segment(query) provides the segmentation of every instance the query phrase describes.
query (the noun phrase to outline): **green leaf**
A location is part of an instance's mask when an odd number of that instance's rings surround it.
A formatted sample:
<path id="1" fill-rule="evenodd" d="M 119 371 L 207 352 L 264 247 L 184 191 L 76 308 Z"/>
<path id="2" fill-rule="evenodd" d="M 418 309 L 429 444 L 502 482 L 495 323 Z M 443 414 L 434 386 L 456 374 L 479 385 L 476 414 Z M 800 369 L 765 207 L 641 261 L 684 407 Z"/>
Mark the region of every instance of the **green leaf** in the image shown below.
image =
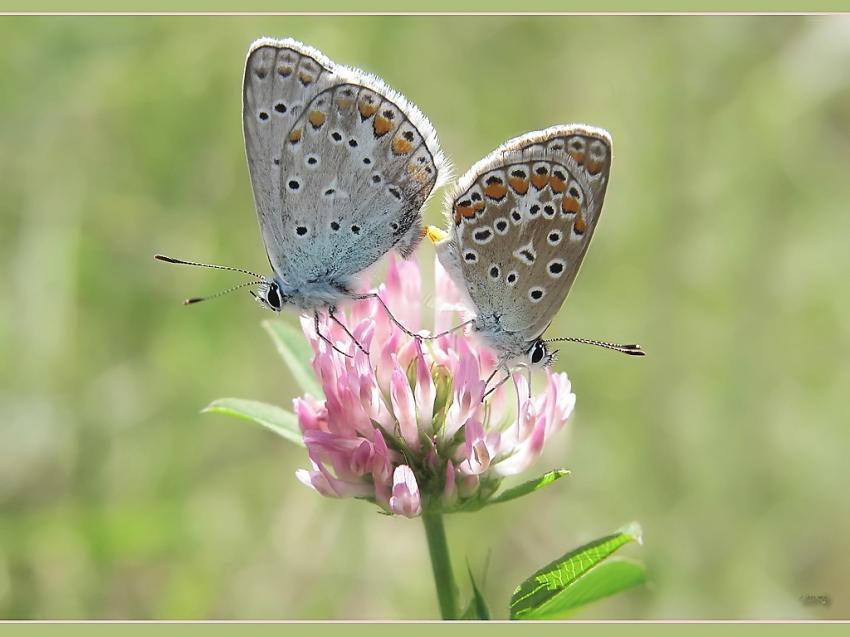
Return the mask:
<path id="1" fill-rule="evenodd" d="M 217 413 L 237 417 L 257 423 L 286 439 L 300 446 L 305 446 L 296 416 L 292 413 L 277 406 L 257 401 L 231 398 L 225 398 L 212 401 L 201 413 Z"/>
<path id="2" fill-rule="evenodd" d="M 481 592 L 476 583 L 471 570 L 467 564 L 468 573 L 472 585 L 473 597 L 460 619 L 471 620 L 490 620 L 491 616 L 489 608 Z"/>
<path id="3" fill-rule="evenodd" d="M 492 504 L 506 502 L 526 495 L 544 488 L 561 478 L 571 474 L 567 469 L 557 469 L 546 473 L 539 477 L 516 486 L 507 490 L 490 500 L 488 504 Z"/>
<path id="4" fill-rule="evenodd" d="M 615 557 L 592 568 L 548 603 L 523 615 L 521 619 L 555 619 L 564 618 L 580 607 L 594 601 L 604 598 L 645 583 L 646 579 L 645 567 L 639 562 Z"/>
<path id="5" fill-rule="evenodd" d="M 323 392 L 310 363 L 313 355 L 312 349 L 301 331 L 282 321 L 276 320 L 265 320 L 262 324 L 271 337 L 279 353 L 288 367 L 294 379 L 303 391 L 317 397 L 323 397 Z"/>
<path id="6" fill-rule="evenodd" d="M 592 569 L 624 545 L 633 541 L 641 542 L 641 529 L 637 523 L 632 523 L 614 534 L 595 540 L 568 553 L 537 571 L 516 588 L 511 598 L 510 613 L 512 619 L 536 618 L 548 615 L 548 609 L 557 608 L 560 613 L 572 608 L 558 599 Z"/>
<path id="7" fill-rule="evenodd" d="M 497 496 L 489 499 L 482 497 L 481 499 L 475 498 L 466 501 L 449 511 L 453 513 L 464 513 L 477 511 L 487 506 L 515 499 L 541 489 L 551 484 L 557 480 L 570 474 L 569 470 L 561 469 L 557 469 L 544 474 L 537 478 L 518 485 L 503 492 Z"/>

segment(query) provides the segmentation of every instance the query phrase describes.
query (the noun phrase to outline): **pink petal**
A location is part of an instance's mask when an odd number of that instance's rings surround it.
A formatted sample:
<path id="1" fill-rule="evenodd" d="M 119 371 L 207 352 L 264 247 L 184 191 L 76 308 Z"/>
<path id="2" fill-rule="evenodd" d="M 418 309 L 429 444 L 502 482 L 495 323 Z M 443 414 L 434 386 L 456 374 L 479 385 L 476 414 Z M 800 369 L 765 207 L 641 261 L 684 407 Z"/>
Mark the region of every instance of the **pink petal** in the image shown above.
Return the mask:
<path id="1" fill-rule="evenodd" d="M 402 334 L 395 326 L 392 326 L 389 336 L 383 340 L 376 339 L 376 345 L 371 352 L 373 356 L 373 363 L 375 366 L 375 372 L 378 383 L 382 391 L 388 394 L 390 389 L 390 383 L 394 367 L 394 359 L 401 346 Z"/>
<path id="2" fill-rule="evenodd" d="M 419 269 L 415 261 L 400 260 L 391 254 L 386 280 L 387 295 L 382 296 L 396 319 L 410 331 L 415 332 L 419 330 L 421 318 L 421 279 Z"/>
<path id="3" fill-rule="evenodd" d="M 393 354 L 393 368 L 391 382 L 391 401 L 394 414 L 398 422 L 402 436 L 409 447 L 414 450 L 418 450 L 420 446 L 419 436 L 417 426 L 414 397 L 404 371 L 399 364 L 397 359 Z"/>
<path id="4" fill-rule="evenodd" d="M 299 320 L 303 333 L 310 343 L 314 353 L 317 351 L 317 341 L 319 340 L 314 329 L 314 325 L 313 318 L 306 315 L 300 315 Z"/>
<path id="5" fill-rule="evenodd" d="M 300 469 L 295 472 L 297 479 L 305 485 L 313 489 L 322 495 L 328 497 L 337 497 L 337 495 L 330 486 L 327 481 L 321 473 L 317 471 L 308 471 L 304 469 Z"/>
<path id="6" fill-rule="evenodd" d="M 346 480 L 340 479 L 330 473 L 324 465 L 313 460 L 324 479 L 337 497 L 368 497 L 373 493 L 373 489 L 372 485 L 365 481 L 357 480 Z"/>
<path id="7" fill-rule="evenodd" d="M 444 429 L 441 435 L 444 440 L 452 438 L 459 429 L 472 417 L 477 417 L 480 421 L 483 410 L 482 398 L 484 386 L 484 382 L 480 377 L 477 358 L 467 350 L 461 356 L 454 374 L 454 400 L 447 413 Z"/>
<path id="8" fill-rule="evenodd" d="M 493 469 L 496 474 L 501 476 L 514 475 L 523 471 L 538 458 L 543 448 L 546 437 L 546 417 L 539 417 L 533 421 L 533 429 L 530 435 L 515 447 L 513 453 L 506 458 L 493 465 Z"/>
<path id="9" fill-rule="evenodd" d="M 367 321 L 371 324 L 375 324 L 375 319 L 378 309 L 378 302 L 374 299 L 370 298 L 353 302 L 346 307 L 354 325 L 362 321 Z M 368 285 L 363 287 L 368 291 Z"/>
<path id="10" fill-rule="evenodd" d="M 407 370 L 410 364 L 415 360 L 417 353 L 418 340 L 404 336 L 403 339 L 403 344 L 397 352 L 397 355 L 399 363 L 403 369 Z"/>
<path id="11" fill-rule="evenodd" d="M 372 473 L 374 482 L 386 482 L 388 487 L 391 485 L 392 471 L 390 452 L 380 431 L 376 431 L 373 446 L 373 458 Z"/>
<path id="12" fill-rule="evenodd" d="M 514 373 L 513 380 L 516 388 L 517 404 L 519 404 L 516 425 L 516 438 L 517 442 L 522 442 L 530 435 L 534 428 L 536 421 L 536 414 L 535 405 L 533 398 L 529 398 L 528 388 L 528 384 L 524 375 L 519 373 Z"/>
<path id="13" fill-rule="evenodd" d="M 390 510 L 394 513 L 399 515 L 403 515 L 409 518 L 415 517 L 421 514 L 421 503 L 418 485 L 413 472 L 408 465 L 400 465 L 395 470 L 393 477 L 392 495 L 389 501 Z"/>
<path id="14" fill-rule="evenodd" d="M 378 300 L 373 298 L 369 302 L 371 305 L 371 317 L 374 322 L 375 326 L 373 341 L 376 345 L 381 345 L 387 342 L 393 333 L 397 328 L 386 313 Z M 383 300 L 387 298 L 386 286 L 382 284 L 373 293 L 379 294 Z M 369 351 L 379 351 L 378 348 L 373 348 Z"/>
<path id="15" fill-rule="evenodd" d="M 352 334 L 360 344 L 366 351 L 370 351 L 371 345 L 375 330 L 375 323 L 369 318 L 366 318 L 354 323 L 354 327 L 352 330 Z M 360 348 L 356 348 L 356 353 L 358 352 L 365 355 Z"/>
<path id="16" fill-rule="evenodd" d="M 362 438 L 341 436 L 335 433 L 324 432 L 315 430 L 310 430 L 304 433 L 304 441 L 311 459 L 318 464 L 329 463 L 334 470 L 336 476 L 343 480 L 352 481 L 360 480 L 364 472 L 355 470 L 357 463 L 354 459 L 355 454 L 365 441 L 368 448 L 369 442 Z"/>
<path id="17" fill-rule="evenodd" d="M 368 356 L 361 351 L 357 351 L 354 356 L 354 360 L 349 371 L 349 384 L 357 388 L 360 406 L 369 421 L 368 427 L 372 428 L 371 421 L 374 421 L 386 429 L 393 429 L 393 419 L 386 405 L 376 377 Z M 361 434 L 371 439 L 372 435 L 358 429 Z"/>
<path id="18" fill-rule="evenodd" d="M 469 475 L 478 475 L 486 471 L 490 465 L 490 454 L 485 441 L 485 432 L 482 423 L 474 419 L 470 419 L 464 426 L 465 438 L 465 459 L 459 466 L 459 470 L 463 473 Z"/>
<path id="19" fill-rule="evenodd" d="M 372 475 L 377 502 L 385 507 L 389 507 L 389 499 L 391 494 L 393 473 L 390 458 L 390 454 L 383 437 L 380 431 L 376 431 L 373 449 L 373 458 Z"/>
<path id="20" fill-rule="evenodd" d="M 414 339 L 416 350 L 416 383 L 414 389 L 414 395 L 417 412 L 417 420 L 419 427 L 422 431 L 431 432 L 432 428 L 433 411 L 436 394 L 436 388 L 427 362 L 422 351 L 421 345 L 419 341 Z"/>
<path id="21" fill-rule="evenodd" d="M 327 411 L 323 404 L 310 395 L 304 395 L 304 397 L 293 399 L 293 409 L 298 418 L 299 426 L 302 432 L 313 429 L 322 430 L 327 430 Z"/>
<path id="22" fill-rule="evenodd" d="M 552 413 L 549 434 L 554 433 L 562 428 L 574 409 L 576 400 L 576 396 L 571 390 L 571 384 L 566 373 L 552 373 L 550 376 L 550 388 L 547 396 L 553 404 L 553 409 Z"/>
<path id="23" fill-rule="evenodd" d="M 371 471 L 372 459 L 373 457 L 372 446 L 368 441 L 364 439 L 351 455 L 350 468 L 353 474 L 362 475 Z"/>

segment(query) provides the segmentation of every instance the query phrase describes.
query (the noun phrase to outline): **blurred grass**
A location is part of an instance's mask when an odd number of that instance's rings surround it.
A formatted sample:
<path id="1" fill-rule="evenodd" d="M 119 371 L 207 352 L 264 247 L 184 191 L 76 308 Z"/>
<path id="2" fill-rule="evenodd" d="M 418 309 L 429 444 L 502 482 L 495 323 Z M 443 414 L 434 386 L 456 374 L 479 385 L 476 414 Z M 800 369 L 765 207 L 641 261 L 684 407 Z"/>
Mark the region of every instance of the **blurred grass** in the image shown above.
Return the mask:
<path id="1" fill-rule="evenodd" d="M 530 499 L 447 520 L 458 573 L 467 554 L 477 576 L 492 551 L 484 592 L 502 618 L 513 586 L 552 557 L 634 519 L 644 525 L 646 546 L 630 552 L 648 562 L 653 586 L 591 607 L 582 618 L 846 618 L 850 513 L 847 501 L 847 426 L 850 194 L 850 21 L 846 18 L 268 18 L 5 18 L 0 20 L 4 51 L 0 64 L 0 271 L 4 291 L 0 319 L 0 617 L 12 618 L 428 618 L 437 614 L 421 524 L 379 516 L 362 503 L 323 500 L 294 481 L 306 455 L 261 429 L 197 412 L 212 399 L 229 394 L 287 405 L 297 391 L 259 324 L 267 316 L 245 298 L 230 298 L 187 310 L 178 303 L 184 296 L 221 289 L 232 276 L 167 267 L 150 259 L 154 251 L 265 270 L 242 147 L 239 92 L 245 48 L 257 35 L 294 35 L 335 59 L 377 73 L 428 113 L 459 173 L 509 136 L 560 122 L 587 121 L 612 131 L 616 159 L 602 222 L 580 277 L 551 332 L 639 342 L 652 354 L 641 361 L 577 347 L 565 348 L 557 368 L 569 371 L 579 400 L 570 433 L 550 447 L 536 469 L 568 466 L 572 477 Z M 829 594 L 830 607 L 803 606 L 798 597 Z M 440 221 L 439 198 L 429 206 L 428 221 Z M 433 253 L 424 244 L 419 261 L 430 265 Z"/>

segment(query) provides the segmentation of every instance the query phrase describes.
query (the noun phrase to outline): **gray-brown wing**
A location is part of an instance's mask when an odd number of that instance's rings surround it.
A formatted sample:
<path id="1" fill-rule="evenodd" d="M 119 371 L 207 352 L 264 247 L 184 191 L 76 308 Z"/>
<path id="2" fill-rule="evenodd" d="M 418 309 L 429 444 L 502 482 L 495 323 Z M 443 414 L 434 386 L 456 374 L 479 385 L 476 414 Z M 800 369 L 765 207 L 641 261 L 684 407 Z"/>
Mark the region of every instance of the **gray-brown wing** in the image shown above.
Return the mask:
<path id="1" fill-rule="evenodd" d="M 471 299 L 481 316 L 499 316 L 499 323 L 506 331 L 524 333 L 530 341 L 544 331 L 562 304 L 578 272 L 599 218 L 610 172 L 611 156 L 611 138 L 605 131 L 581 125 L 555 127 L 527 134 L 509 141 L 479 162 L 460 180 L 450 211 L 456 260 Z"/>
<path id="2" fill-rule="evenodd" d="M 291 286 L 359 273 L 395 246 L 406 256 L 421 238 L 420 208 L 448 171 L 432 127 L 418 109 L 375 77 L 358 70 L 335 64 L 317 51 L 294 40 L 258 40 L 249 51 L 244 80 L 243 117 L 247 155 L 261 231 L 272 268 Z"/>
<path id="3" fill-rule="evenodd" d="M 333 70 L 334 64 L 318 51 L 292 39 L 276 40 L 263 37 L 252 44 L 248 53 L 243 81 L 243 128 L 247 158 L 258 218 L 267 252 L 279 234 L 282 217 L 281 186 L 280 182 L 285 138 L 311 99 L 317 94 L 338 80 Z"/>

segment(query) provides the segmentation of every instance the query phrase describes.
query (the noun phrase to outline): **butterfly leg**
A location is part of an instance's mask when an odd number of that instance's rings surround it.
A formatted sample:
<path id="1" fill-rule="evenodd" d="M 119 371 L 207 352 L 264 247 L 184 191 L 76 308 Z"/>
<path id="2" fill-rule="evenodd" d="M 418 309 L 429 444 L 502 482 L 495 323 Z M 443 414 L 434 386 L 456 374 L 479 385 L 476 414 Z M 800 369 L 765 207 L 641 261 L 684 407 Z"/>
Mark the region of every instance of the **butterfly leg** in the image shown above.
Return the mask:
<path id="1" fill-rule="evenodd" d="M 316 333 L 319 338 L 327 343 L 332 349 L 341 354 L 349 358 L 353 358 L 351 355 L 337 348 L 335 344 L 322 333 L 320 329 L 319 318 L 319 314 L 316 310 L 314 313 L 314 326 Z"/>
<path id="2" fill-rule="evenodd" d="M 482 401 L 488 396 L 495 391 L 508 380 L 511 376 L 510 371 L 505 367 L 497 367 L 490 375 L 485 383 L 485 389 L 489 385 L 491 380 L 493 379 L 497 372 L 501 369 L 505 372 L 505 376 L 495 385 L 490 389 L 485 392 L 482 397 Z"/>
<path id="3" fill-rule="evenodd" d="M 367 294 L 358 295 L 351 297 L 355 300 L 361 300 L 376 299 L 380 304 L 387 315 L 393 323 L 407 335 L 412 338 L 421 339 L 422 337 L 412 332 L 396 319 L 388 307 L 378 293 L 369 293 Z"/>
<path id="4" fill-rule="evenodd" d="M 328 310 L 329 318 L 342 328 L 352 341 L 362 352 L 368 356 L 369 352 L 365 349 L 343 323 L 339 319 L 335 314 L 336 308 L 332 306 Z"/>
<path id="5" fill-rule="evenodd" d="M 464 328 L 473 323 L 476 319 L 471 319 L 454 327 L 448 330 L 446 330 L 437 334 L 432 334 L 425 336 L 419 336 L 420 339 L 425 340 L 434 340 L 447 335 L 451 334 Z"/>

